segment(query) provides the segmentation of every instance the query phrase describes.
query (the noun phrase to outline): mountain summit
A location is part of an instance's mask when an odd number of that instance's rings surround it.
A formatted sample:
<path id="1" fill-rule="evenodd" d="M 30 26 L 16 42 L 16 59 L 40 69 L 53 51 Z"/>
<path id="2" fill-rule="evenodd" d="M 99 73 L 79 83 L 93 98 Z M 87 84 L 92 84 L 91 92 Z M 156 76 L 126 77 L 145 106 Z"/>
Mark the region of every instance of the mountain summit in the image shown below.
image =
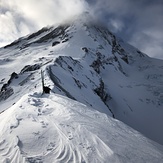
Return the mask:
<path id="1" fill-rule="evenodd" d="M 0 127 L 2 130 L 0 137 L 0 156 L 4 161 L 23 162 L 112 162 L 145 162 L 159 162 L 163 157 L 163 147 L 156 143 L 163 144 L 163 133 L 162 129 L 163 119 L 163 112 L 162 108 L 163 104 L 163 61 L 149 57 L 137 49 L 119 39 L 107 29 L 91 21 L 86 15 L 87 18 L 80 17 L 70 22 L 56 26 L 46 27 L 33 34 L 23 37 L 0 49 L 0 117 L 2 120 Z M 51 95 L 42 95 L 41 69 L 44 75 L 44 84 L 51 89 Z M 157 142 L 155 143 L 141 135 L 137 131 L 149 138 Z M 126 124 L 137 130 L 135 131 L 125 125 Z"/>

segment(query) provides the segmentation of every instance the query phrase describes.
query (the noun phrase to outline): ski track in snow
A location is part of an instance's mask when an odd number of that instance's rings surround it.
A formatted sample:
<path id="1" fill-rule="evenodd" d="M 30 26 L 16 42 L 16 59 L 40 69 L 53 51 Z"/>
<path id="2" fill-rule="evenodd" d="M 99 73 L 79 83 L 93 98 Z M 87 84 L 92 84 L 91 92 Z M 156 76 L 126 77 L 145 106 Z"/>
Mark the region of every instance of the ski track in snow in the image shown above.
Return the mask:
<path id="1" fill-rule="evenodd" d="M 92 162 L 96 163 L 103 162 L 112 162 L 119 163 L 128 162 L 132 163 L 139 162 L 158 162 L 163 156 L 161 152 L 147 139 L 142 136 L 137 132 L 116 120 L 114 120 L 99 112 L 91 109 L 82 104 L 58 95 L 42 95 L 34 93 L 36 94 L 23 96 L 22 99 L 9 109 L 0 115 L 2 122 L 0 126 L 2 133 L 0 143 L 0 159 L 2 163 L 6 163 L 10 162 L 17 163 L 29 162 L 34 163 L 52 162 L 65 163 L 69 162 L 80 163 L 88 163 Z"/>

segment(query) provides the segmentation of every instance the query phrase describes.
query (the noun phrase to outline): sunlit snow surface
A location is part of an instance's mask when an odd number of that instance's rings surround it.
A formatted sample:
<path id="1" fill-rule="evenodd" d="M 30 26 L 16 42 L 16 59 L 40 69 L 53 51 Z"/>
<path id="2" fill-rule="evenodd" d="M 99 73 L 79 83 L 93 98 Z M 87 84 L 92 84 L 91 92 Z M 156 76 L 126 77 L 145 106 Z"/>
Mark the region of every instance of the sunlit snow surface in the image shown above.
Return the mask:
<path id="1" fill-rule="evenodd" d="M 14 105 L 9 109 L 0 115 L 1 122 L 0 125 L 0 162 L 5 163 L 11 162 L 15 163 L 32 162 L 47 163 L 56 162 L 93 163 L 102 163 L 106 162 L 125 163 L 133 163 L 137 162 L 142 163 L 146 162 L 151 163 L 161 163 L 163 159 L 163 150 L 162 146 L 157 145 L 152 142 L 124 124 L 123 123 L 106 116 L 106 115 L 88 107 L 87 106 L 62 96 L 53 94 L 49 95 L 43 95 L 35 93 L 30 95 L 25 95 Z"/>

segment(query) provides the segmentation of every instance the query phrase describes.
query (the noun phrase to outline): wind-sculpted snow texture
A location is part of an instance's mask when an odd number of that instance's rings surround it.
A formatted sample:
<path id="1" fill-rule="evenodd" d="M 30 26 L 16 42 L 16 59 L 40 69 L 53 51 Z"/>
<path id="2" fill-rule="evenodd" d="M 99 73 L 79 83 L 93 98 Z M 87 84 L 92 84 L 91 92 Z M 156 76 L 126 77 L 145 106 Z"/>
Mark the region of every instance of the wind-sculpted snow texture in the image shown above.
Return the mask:
<path id="1" fill-rule="evenodd" d="M 1 125 L 0 150 L 4 162 L 10 162 L 7 158 L 16 162 L 73 162 L 109 162 L 105 160 L 112 162 L 130 162 L 149 162 L 158 162 L 161 160 L 162 146 L 154 145 L 145 138 L 118 121 L 108 118 L 105 123 L 102 119 L 106 119 L 106 115 L 122 121 L 143 134 L 147 137 L 163 145 L 163 132 L 162 128 L 163 120 L 163 61 L 151 58 L 141 52 L 137 49 L 125 43 L 103 27 L 82 18 L 78 18 L 73 22 L 55 27 L 46 27 L 35 33 L 19 39 L 4 48 L 0 48 L 0 117 L 2 121 Z M 64 117 L 61 107 L 56 106 L 66 99 L 67 103 L 63 104 L 67 111 L 72 109 L 72 104 L 77 105 L 76 109 L 85 110 L 86 114 L 81 111 L 73 113 L 76 117 L 70 116 L 68 118 Z M 40 96 L 42 92 L 41 77 L 40 71 L 43 70 L 45 86 L 51 87 L 51 93 L 57 94 L 44 97 Z M 115 124 L 117 130 L 113 135 L 114 125 L 109 129 L 109 122 Z M 100 119 L 93 117 L 99 111 Z M 21 109 L 19 104 L 23 103 L 25 109 Z M 20 102 L 19 99 L 25 94 L 31 94 L 22 98 Z M 77 134 L 72 138 L 69 139 L 69 135 Z M 90 109 L 91 107 L 91 118 L 88 116 Z M 101 126 L 93 132 L 93 128 L 97 127 Z M 66 111 L 65 116 L 70 115 Z M 121 129 L 125 126 L 125 132 Z M 67 122 L 71 127 L 66 126 Z M 55 99 L 60 99 L 58 103 Z M 136 138 L 137 133 L 140 137 Z M 6 126 L 10 126 L 7 130 Z M 81 116 L 84 116 L 84 121 Z M 63 96 L 62 99 L 59 95 Z"/>
<path id="2" fill-rule="evenodd" d="M 1 121 L 0 128 L 1 132 L 0 139 L 0 158 L 1 162 L 12 162 L 16 163 L 31 162 L 43 162 L 47 163 L 54 162 L 61 162 L 88 163 L 92 162 L 97 163 L 102 162 L 131 163 L 140 162 L 138 163 L 151 162 L 160 162 L 163 158 L 163 151 L 161 151 L 162 147 L 155 144 L 127 126 L 123 123 L 106 116 L 106 115 L 99 112 L 80 103 L 74 101 L 62 96 L 52 94 L 50 95 L 45 95 L 41 96 L 41 94 L 34 93 L 34 94 L 24 96 L 13 106 L 2 114 L 0 115 Z"/>

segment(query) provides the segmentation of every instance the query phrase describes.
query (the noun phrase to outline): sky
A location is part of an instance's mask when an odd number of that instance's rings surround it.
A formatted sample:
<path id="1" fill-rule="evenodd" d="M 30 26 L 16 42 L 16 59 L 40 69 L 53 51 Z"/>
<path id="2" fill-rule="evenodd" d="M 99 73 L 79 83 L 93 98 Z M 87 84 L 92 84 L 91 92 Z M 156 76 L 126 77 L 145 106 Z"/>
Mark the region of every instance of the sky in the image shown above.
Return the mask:
<path id="1" fill-rule="evenodd" d="M 68 0 L 13 0 L 0 0 L 0 46 L 3 46 L 23 36 L 36 31 L 45 26 L 57 24 L 73 17 L 74 16 L 84 12 L 89 11 L 91 15 L 105 24 L 108 28 L 108 29 L 116 34 L 124 40 L 133 45 L 145 53 L 152 57 L 163 59 L 163 0 L 141 0 L 137 1 L 133 0 Z"/>

